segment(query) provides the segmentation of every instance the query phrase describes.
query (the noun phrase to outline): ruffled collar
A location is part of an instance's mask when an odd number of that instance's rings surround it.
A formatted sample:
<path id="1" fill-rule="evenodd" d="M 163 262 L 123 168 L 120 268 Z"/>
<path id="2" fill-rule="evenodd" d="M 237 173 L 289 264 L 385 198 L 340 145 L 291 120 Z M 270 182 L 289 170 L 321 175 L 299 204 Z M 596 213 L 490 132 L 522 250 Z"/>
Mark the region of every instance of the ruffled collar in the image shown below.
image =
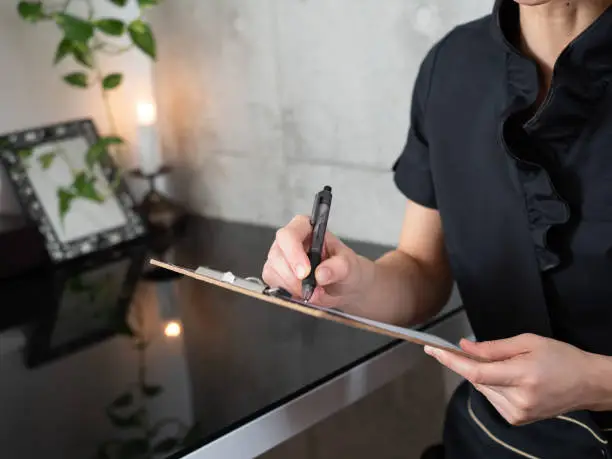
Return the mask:
<path id="1" fill-rule="evenodd" d="M 560 89 L 568 90 L 582 100 L 591 101 L 600 96 L 604 88 L 612 79 L 612 6 L 610 6 L 584 31 L 563 50 L 558 59 L 553 70 L 553 78 L 548 96 L 536 114 L 526 125 L 528 132 L 536 132 L 538 127 L 560 119 L 548 117 L 557 112 L 560 107 L 548 111 L 548 108 L 559 99 L 562 104 L 568 98 L 556 97 Z M 491 21 L 491 27 L 494 38 L 507 51 L 510 74 L 507 82 L 527 101 L 534 102 L 538 92 L 537 65 L 533 60 L 522 54 L 516 46 L 519 30 L 519 5 L 513 0 L 496 0 Z M 568 111 L 574 112 L 577 107 L 567 105 Z"/>
<path id="2" fill-rule="evenodd" d="M 571 217 L 571 208 L 553 184 L 556 169 L 563 163 L 563 155 L 567 153 L 592 119 L 601 103 L 608 84 L 612 79 L 612 7 L 608 8 L 598 19 L 564 49 L 556 62 L 550 89 L 544 101 L 533 115 L 531 108 L 536 102 L 539 90 L 538 68 L 536 62 L 521 53 L 513 43 L 517 42 L 519 22 L 519 5 L 512 0 L 496 0 L 491 22 L 491 27 L 494 38 L 506 53 L 506 75 L 507 101 L 500 125 L 500 140 L 505 149 L 516 185 L 523 194 L 530 229 L 539 265 L 542 271 L 553 269 L 562 262 L 556 250 L 552 249 L 548 236 L 549 230 L 567 223 Z"/>

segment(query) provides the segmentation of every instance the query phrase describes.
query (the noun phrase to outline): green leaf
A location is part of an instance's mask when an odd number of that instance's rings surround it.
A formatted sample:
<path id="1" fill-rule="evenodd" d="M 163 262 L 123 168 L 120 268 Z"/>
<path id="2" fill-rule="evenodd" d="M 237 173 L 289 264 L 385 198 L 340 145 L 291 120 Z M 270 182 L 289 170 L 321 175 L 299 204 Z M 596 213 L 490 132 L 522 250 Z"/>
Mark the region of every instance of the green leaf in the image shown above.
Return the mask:
<path id="1" fill-rule="evenodd" d="M 103 78 L 102 85 L 105 90 L 111 90 L 117 87 L 121 84 L 123 77 L 123 75 L 118 73 L 108 74 L 104 79 Z"/>
<path id="2" fill-rule="evenodd" d="M 73 55 L 76 61 L 91 69 L 93 66 L 93 55 L 88 45 L 83 42 L 71 40 L 64 38 L 59 44 L 55 55 L 54 64 L 58 64 L 62 60 L 69 54 Z"/>
<path id="3" fill-rule="evenodd" d="M 141 390 L 144 395 L 151 398 L 156 396 L 160 394 L 163 390 L 163 388 L 159 386 L 155 385 L 148 385 L 144 384 L 141 386 Z"/>
<path id="4" fill-rule="evenodd" d="M 72 52 L 74 57 L 76 61 L 86 66 L 86 67 L 93 68 L 93 55 L 91 50 L 87 44 L 82 42 L 73 42 Z"/>
<path id="5" fill-rule="evenodd" d="M 33 150 L 31 149 L 23 149 L 19 151 L 18 150 L 17 156 L 22 160 L 26 160 L 30 158 L 33 154 Z"/>
<path id="6" fill-rule="evenodd" d="M 56 156 L 56 152 L 51 152 L 43 154 L 37 158 L 41 166 L 44 170 L 47 170 L 52 164 Z"/>
<path id="7" fill-rule="evenodd" d="M 122 445 L 120 451 L 120 459 L 135 459 L 140 458 L 146 455 L 149 449 L 149 444 L 146 438 L 135 438 L 125 441 Z"/>
<path id="8" fill-rule="evenodd" d="M 95 25 L 97 29 L 108 35 L 115 36 L 121 36 L 125 31 L 125 24 L 121 20 L 109 18 L 106 18 L 95 21 L 94 25 Z"/>
<path id="9" fill-rule="evenodd" d="M 86 163 L 87 167 L 91 170 L 103 157 L 106 153 L 104 146 L 99 146 L 99 144 L 94 144 L 88 151 L 86 154 Z"/>
<path id="10" fill-rule="evenodd" d="M 86 161 L 87 167 L 91 170 L 96 163 L 103 159 L 106 154 L 106 150 L 108 146 L 116 144 L 122 144 L 125 142 L 120 137 L 112 136 L 98 138 L 98 141 L 91 146 L 86 154 Z"/>
<path id="11" fill-rule="evenodd" d="M 159 4 L 159 0 L 138 0 L 139 7 L 143 8 L 150 7 L 154 6 Z"/>
<path id="12" fill-rule="evenodd" d="M 176 438 L 169 437 L 163 440 L 156 444 L 153 448 L 153 452 L 157 454 L 162 453 L 168 453 L 175 449 L 179 442 Z"/>
<path id="13" fill-rule="evenodd" d="M 55 65 L 62 61 L 66 56 L 72 52 L 73 48 L 73 44 L 71 40 L 64 38 L 59 44 L 56 50 L 54 61 Z"/>
<path id="14" fill-rule="evenodd" d="M 88 79 L 86 74 L 81 72 L 75 72 L 64 76 L 64 81 L 69 84 L 73 86 L 83 88 L 87 88 L 88 84 Z"/>
<path id="15" fill-rule="evenodd" d="M 127 0 L 110 0 L 111 2 L 112 3 L 118 6 L 122 7 L 126 5 L 127 4 Z"/>
<path id="16" fill-rule="evenodd" d="M 76 41 L 86 42 L 92 38 L 94 32 L 94 28 L 92 23 L 75 16 L 64 13 L 58 13 L 56 16 L 56 21 L 59 26 L 64 32 L 65 38 Z"/>
<path id="17" fill-rule="evenodd" d="M 58 204 L 58 208 L 61 221 L 63 222 L 66 215 L 70 209 L 72 202 L 75 198 L 75 195 L 71 191 L 61 187 L 57 189 Z"/>
<path id="18" fill-rule="evenodd" d="M 104 136 L 106 137 L 101 137 L 99 140 L 103 142 L 105 146 L 108 146 L 114 144 L 123 144 L 124 140 L 120 137 L 116 136 Z"/>
<path id="19" fill-rule="evenodd" d="M 142 421 L 142 411 L 140 410 L 134 413 L 130 414 L 126 416 L 122 416 L 118 415 L 111 410 L 107 408 L 106 412 L 107 416 L 112 424 L 116 427 L 121 428 L 126 428 L 137 427 L 141 425 Z"/>
<path id="20" fill-rule="evenodd" d="M 82 171 L 77 174 L 72 187 L 74 194 L 78 197 L 90 200 L 99 203 L 104 202 L 103 196 L 99 193 L 95 187 L 95 178 L 90 176 L 83 171 Z"/>
<path id="21" fill-rule="evenodd" d="M 18 5 L 18 12 L 21 18 L 27 21 L 35 22 L 45 17 L 43 10 L 42 2 L 38 1 L 37 2 L 25 1 L 21 1 Z"/>
<path id="22" fill-rule="evenodd" d="M 138 19 L 129 24 L 128 31 L 134 44 L 146 54 L 155 60 L 156 56 L 156 43 L 150 26 L 142 20 Z"/>
<path id="23" fill-rule="evenodd" d="M 112 402 L 112 406 L 116 407 L 117 408 L 123 408 L 127 407 L 131 405 L 133 401 L 133 397 L 132 394 L 128 392 L 123 394 L 118 397 Z"/>

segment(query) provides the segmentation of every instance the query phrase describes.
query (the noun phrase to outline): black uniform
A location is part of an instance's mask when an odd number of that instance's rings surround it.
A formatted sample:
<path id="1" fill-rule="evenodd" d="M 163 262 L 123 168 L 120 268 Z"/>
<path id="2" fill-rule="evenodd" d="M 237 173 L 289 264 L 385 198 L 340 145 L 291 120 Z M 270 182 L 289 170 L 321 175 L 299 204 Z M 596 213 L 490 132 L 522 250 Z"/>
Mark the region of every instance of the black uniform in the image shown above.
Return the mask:
<path id="1" fill-rule="evenodd" d="M 396 186 L 411 200 L 440 211 L 450 263 L 477 340 L 501 339 L 528 332 L 567 342 L 589 352 L 612 356 L 612 86 L 612 8 L 608 9 L 561 53 L 555 66 L 551 88 L 544 102 L 533 112 L 539 89 L 538 66 L 518 50 L 518 5 L 512 0 L 498 0 L 492 15 L 456 28 L 433 47 L 423 62 L 414 89 L 410 129 L 405 149 L 394 165 Z M 498 458 L 508 457 L 581 458 L 608 457 L 608 429 L 612 429 L 612 413 L 568 413 L 569 419 L 558 418 L 520 427 L 509 427 L 483 397 L 463 385 L 450 405 L 446 434 L 449 458 Z"/>

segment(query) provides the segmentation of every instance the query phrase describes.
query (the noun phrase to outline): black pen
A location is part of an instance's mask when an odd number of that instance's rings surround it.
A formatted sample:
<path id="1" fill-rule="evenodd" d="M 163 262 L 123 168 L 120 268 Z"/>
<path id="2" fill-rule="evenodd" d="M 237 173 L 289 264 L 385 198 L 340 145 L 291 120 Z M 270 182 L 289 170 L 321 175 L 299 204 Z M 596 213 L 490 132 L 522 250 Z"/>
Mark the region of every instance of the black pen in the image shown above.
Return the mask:
<path id="1" fill-rule="evenodd" d="M 326 185 L 323 190 L 316 194 L 315 198 L 310 222 L 313 228 L 311 247 L 308 253 L 311 268 L 309 275 L 302 281 L 302 295 L 305 300 L 309 301 L 313 294 L 316 287 L 315 271 L 321 262 L 324 244 L 324 240 L 326 232 L 332 198 L 332 188 Z"/>

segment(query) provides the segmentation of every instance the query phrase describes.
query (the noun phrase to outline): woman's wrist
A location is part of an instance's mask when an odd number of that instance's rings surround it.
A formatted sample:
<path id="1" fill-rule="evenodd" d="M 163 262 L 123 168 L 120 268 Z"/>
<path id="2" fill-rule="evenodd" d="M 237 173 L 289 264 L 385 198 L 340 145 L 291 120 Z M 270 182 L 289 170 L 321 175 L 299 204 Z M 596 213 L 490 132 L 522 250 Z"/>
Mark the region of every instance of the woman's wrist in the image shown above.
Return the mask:
<path id="1" fill-rule="evenodd" d="M 408 286 L 414 272 L 412 265 L 406 266 L 405 255 L 394 252 L 390 252 L 374 261 L 359 255 L 357 256 L 358 276 L 356 275 L 355 294 L 351 303 L 351 312 L 371 319 L 394 324 L 410 325 L 414 322 L 412 291 Z"/>
<path id="2" fill-rule="evenodd" d="M 597 354 L 587 353 L 585 369 L 585 379 L 588 396 L 588 402 L 584 408 L 591 411 L 612 411 L 612 357 Z"/>
<path id="3" fill-rule="evenodd" d="M 375 262 L 361 255 L 357 255 L 356 262 L 357 267 L 356 272 L 357 272 L 355 290 L 355 307 L 360 310 L 367 306 L 370 301 L 369 296 L 375 290 L 376 276 L 377 278 L 376 270 L 376 266 Z"/>

